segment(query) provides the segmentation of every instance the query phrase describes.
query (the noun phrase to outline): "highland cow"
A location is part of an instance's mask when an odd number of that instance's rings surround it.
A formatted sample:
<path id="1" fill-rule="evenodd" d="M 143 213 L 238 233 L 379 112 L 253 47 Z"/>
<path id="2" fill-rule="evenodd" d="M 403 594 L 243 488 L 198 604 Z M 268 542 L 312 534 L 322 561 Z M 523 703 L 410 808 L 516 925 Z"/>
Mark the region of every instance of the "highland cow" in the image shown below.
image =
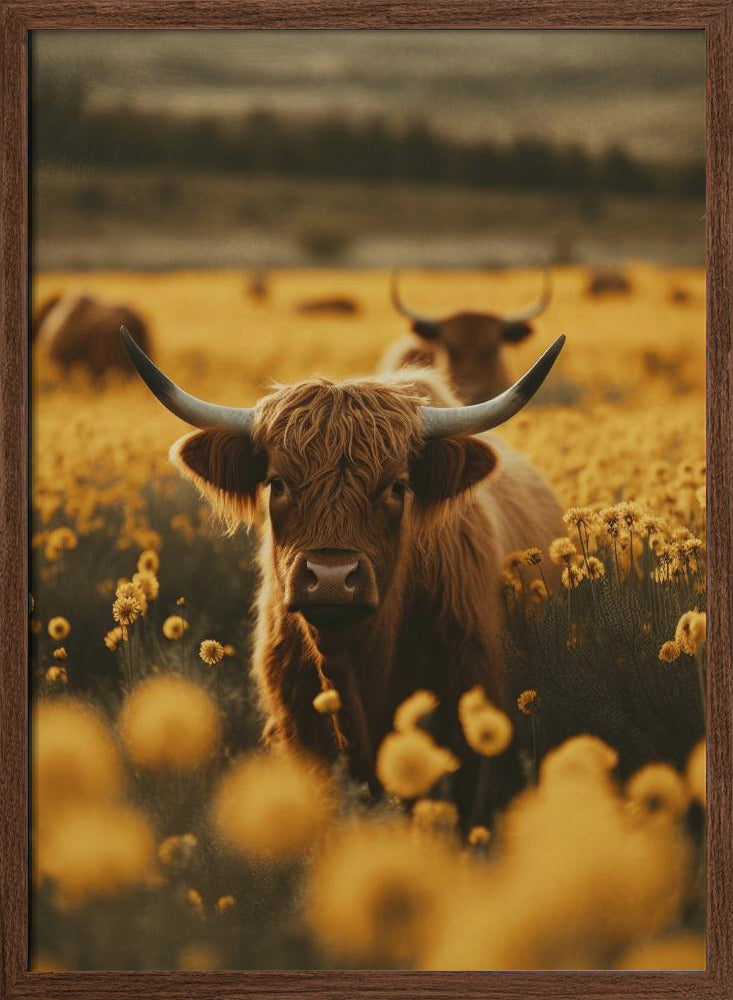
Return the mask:
<path id="1" fill-rule="evenodd" d="M 550 488 L 530 463 L 495 437 L 477 435 L 513 417 L 537 390 L 563 347 L 561 337 L 515 386 L 496 398 L 473 407 L 456 406 L 438 373 L 420 369 L 342 382 L 315 378 L 277 389 L 248 410 L 202 402 L 177 388 L 125 334 L 127 349 L 144 382 L 169 410 L 198 429 L 172 446 L 172 462 L 198 487 L 231 527 L 258 522 L 260 574 L 253 672 L 266 722 L 263 736 L 268 744 L 307 751 L 330 761 L 345 748 L 353 774 L 374 783 L 375 751 L 390 728 L 396 707 L 419 687 L 433 690 L 441 701 L 431 723 L 435 737 L 460 753 L 466 750 L 455 711 L 460 694 L 480 683 L 497 706 L 505 704 L 501 635 L 504 615 L 500 592 L 501 561 L 510 550 L 547 545 L 560 531 L 560 511 Z M 312 699 L 329 686 L 338 689 L 343 706 L 336 721 L 315 711 Z"/>
<path id="2" fill-rule="evenodd" d="M 414 336 L 402 339 L 390 347 L 383 358 L 379 369 L 384 372 L 415 366 L 436 367 L 444 372 L 460 400 L 471 405 L 501 393 L 510 383 L 503 355 L 505 346 L 520 343 L 534 331 L 530 321 L 540 315 L 550 302 L 551 286 L 549 273 L 545 273 L 545 287 L 539 300 L 531 307 L 515 315 L 501 316 L 495 313 L 463 311 L 438 319 L 419 314 L 405 306 L 399 294 L 397 273 L 392 276 L 392 301 L 397 311 L 410 320 Z"/>
<path id="3" fill-rule="evenodd" d="M 120 341 L 119 330 L 123 324 L 134 334 L 136 340 L 148 353 L 152 353 L 150 338 L 146 324 L 136 311 L 127 306 L 107 303 L 87 295 L 68 293 L 49 298 L 33 315 L 30 329 L 31 341 L 53 361 L 65 369 L 77 365 L 84 367 L 96 378 L 113 369 L 130 376 L 135 372 Z"/>

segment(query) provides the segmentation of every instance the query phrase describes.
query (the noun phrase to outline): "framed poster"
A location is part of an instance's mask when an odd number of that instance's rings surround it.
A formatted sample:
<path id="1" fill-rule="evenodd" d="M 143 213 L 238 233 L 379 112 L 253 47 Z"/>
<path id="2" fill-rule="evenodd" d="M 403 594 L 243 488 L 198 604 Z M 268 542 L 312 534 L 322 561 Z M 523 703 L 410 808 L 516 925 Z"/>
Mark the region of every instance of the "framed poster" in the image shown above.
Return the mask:
<path id="1" fill-rule="evenodd" d="M 55 6 L 3 3 L 3 548 L 4 996 L 115 995 L 132 987 L 150 994 L 321 995 L 548 993 L 723 996 L 730 987 L 730 647 L 728 502 L 730 334 L 730 4 L 628 11 L 625 6 L 458 4 L 417 15 L 398 5 L 196 6 Z"/>

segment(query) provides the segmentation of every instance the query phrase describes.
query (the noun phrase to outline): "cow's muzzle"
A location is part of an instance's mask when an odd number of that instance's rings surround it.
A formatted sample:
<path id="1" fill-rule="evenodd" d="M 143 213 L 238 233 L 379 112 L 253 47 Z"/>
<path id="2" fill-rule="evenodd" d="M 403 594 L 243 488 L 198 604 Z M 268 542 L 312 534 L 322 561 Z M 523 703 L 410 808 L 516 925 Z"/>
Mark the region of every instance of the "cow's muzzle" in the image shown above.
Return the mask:
<path id="1" fill-rule="evenodd" d="M 319 628 L 342 627 L 352 624 L 374 612 L 378 606 L 379 598 L 375 574 L 372 564 L 364 554 L 353 550 L 327 549 L 318 549 L 301 552 L 297 557 L 290 576 L 286 599 L 289 611 L 300 612 L 308 622 Z"/>

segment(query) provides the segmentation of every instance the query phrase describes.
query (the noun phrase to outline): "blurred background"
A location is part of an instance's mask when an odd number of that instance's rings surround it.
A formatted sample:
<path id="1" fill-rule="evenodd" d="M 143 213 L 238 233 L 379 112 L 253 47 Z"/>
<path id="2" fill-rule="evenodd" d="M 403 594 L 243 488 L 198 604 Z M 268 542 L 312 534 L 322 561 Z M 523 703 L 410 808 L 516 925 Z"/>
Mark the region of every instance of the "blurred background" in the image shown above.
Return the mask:
<path id="1" fill-rule="evenodd" d="M 624 258 L 690 265 L 704 264 L 705 44 L 703 31 L 240 31 L 34 31 L 32 40 L 33 242 L 36 268 L 131 268 L 332 266 L 377 267 L 400 265 L 472 267 L 584 262 L 606 263 Z"/>

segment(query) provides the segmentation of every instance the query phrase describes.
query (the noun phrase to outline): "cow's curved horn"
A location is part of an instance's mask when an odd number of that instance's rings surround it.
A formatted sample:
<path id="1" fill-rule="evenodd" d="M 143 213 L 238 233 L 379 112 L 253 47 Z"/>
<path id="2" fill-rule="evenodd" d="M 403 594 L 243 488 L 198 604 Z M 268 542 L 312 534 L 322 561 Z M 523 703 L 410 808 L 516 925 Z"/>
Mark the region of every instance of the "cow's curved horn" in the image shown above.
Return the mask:
<path id="1" fill-rule="evenodd" d="M 392 272 L 391 285 L 391 296 L 392 302 L 396 310 L 410 320 L 416 325 L 416 331 L 424 336 L 428 335 L 434 337 L 439 336 L 439 325 L 436 319 L 416 313 L 407 307 L 400 298 L 398 285 L 399 283 L 399 272 L 396 270 Z"/>
<path id="2" fill-rule="evenodd" d="M 567 338 L 562 334 L 535 363 L 530 370 L 512 386 L 492 399 L 478 404 L 459 407 L 438 407 L 424 406 L 422 410 L 424 438 L 428 439 L 460 434 L 477 434 L 502 424 L 520 411 L 538 390 L 549 373 Z"/>
<path id="3" fill-rule="evenodd" d="M 215 405 L 199 399 L 183 391 L 164 374 L 139 347 L 126 328 L 122 325 L 120 332 L 125 347 L 136 370 L 148 387 L 164 406 L 181 419 L 193 426 L 204 429 L 220 429 L 245 434 L 251 431 L 253 423 L 253 409 Z"/>
<path id="4" fill-rule="evenodd" d="M 549 269 L 545 269 L 544 274 L 544 284 L 542 293 L 539 299 L 530 307 L 519 313 L 508 315 L 502 317 L 505 324 L 515 324 L 528 322 L 541 314 L 551 301 L 552 295 L 552 277 Z"/>

